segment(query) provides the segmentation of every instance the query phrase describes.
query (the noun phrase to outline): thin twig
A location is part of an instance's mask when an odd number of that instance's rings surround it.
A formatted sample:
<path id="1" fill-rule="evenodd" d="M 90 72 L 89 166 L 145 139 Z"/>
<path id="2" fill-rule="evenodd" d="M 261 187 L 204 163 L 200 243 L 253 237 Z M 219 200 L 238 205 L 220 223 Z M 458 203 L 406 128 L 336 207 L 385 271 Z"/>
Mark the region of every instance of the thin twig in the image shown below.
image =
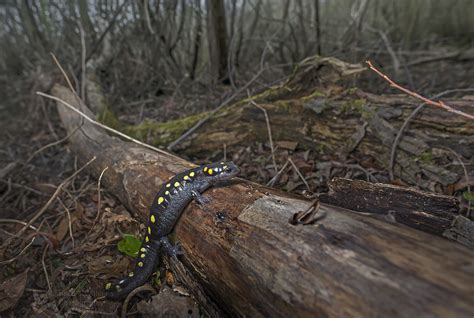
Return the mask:
<path id="1" fill-rule="evenodd" d="M 82 27 L 82 23 L 79 22 L 80 35 L 81 43 L 81 87 L 80 96 L 83 101 L 85 101 L 85 93 L 86 73 L 86 61 L 85 63 L 86 55 L 86 45 L 83 26 Z"/>
<path id="2" fill-rule="evenodd" d="M 250 95 L 250 92 L 247 90 L 248 97 L 250 101 L 251 105 L 252 104 L 263 112 L 265 117 L 267 129 L 269 140 L 271 151 L 272 161 L 275 172 L 275 174 L 278 170 L 275 157 L 275 151 L 273 143 L 272 133 L 270 124 L 269 117 L 265 108 L 262 107 L 255 102 Z"/>
<path id="3" fill-rule="evenodd" d="M 56 65 L 57 65 L 66 81 L 70 89 L 78 99 L 79 97 L 77 94 L 72 84 L 72 83 L 67 75 L 65 71 L 54 54 L 52 53 L 50 53 Z"/>
<path id="4" fill-rule="evenodd" d="M 31 240 L 18 254 L 11 258 L 7 260 L 0 262 L 0 266 L 1 265 L 7 264 L 13 262 L 23 254 L 33 243 L 36 237 L 37 236 L 33 236 Z"/>
<path id="5" fill-rule="evenodd" d="M 45 263 L 45 259 L 46 253 L 49 248 L 49 244 L 46 244 L 44 249 L 43 252 L 41 261 L 42 265 L 46 280 L 48 287 L 49 292 L 52 292 L 52 287 L 49 278 L 47 270 Z"/>
<path id="6" fill-rule="evenodd" d="M 85 119 L 91 123 L 126 139 L 140 145 L 144 147 L 163 154 L 169 156 L 173 157 L 177 159 L 181 159 L 181 158 L 170 153 L 150 145 L 128 136 L 99 122 L 96 121 L 85 114 L 70 104 L 57 97 L 47 94 L 40 92 L 35 93 L 39 95 L 59 102 L 68 108 L 80 115 Z"/>
<path id="7" fill-rule="evenodd" d="M 10 187 L 18 188 L 22 188 L 23 189 L 41 196 L 47 196 L 47 194 L 45 193 L 32 188 L 21 184 L 15 183 L 14 183 L 0 179 L 0 182 L 7 184 Z"/>
<path id="8" fill-rule="evenodd" d="M 307 188 L 308 191 L 310 191 L 310 189 L 309 185 L 302 174 L 301 173 L 297 167 L 291 159 L 290 157 L 288 160 L 291 164 L 295 170 L 298 175 L 301 179 Z"/>
<path id="9" fill-rule="evenodd" d="M 404 132 L 408 125 L 411 121 L 426 104 L 427 103 L 420 103 L 406 119 L 400 128 L 396 136 L 392 145 L 389 164 L 389 169 L 388 169 L 390 181 L 394 181 L 394 171 L 393 171 L 395 163 L 395 157 L 396 149 L 400 142 L 402 136 Z M 459 92 L 465 92 L 474 91 L 474 88 L 468 88 L 466 89 L 455 89 L 447 90 L 443 92 L 437 94 L 430 98 L 438 98 L 450 93 Z"/>
<path id="10" fill-rule="evenodd" d="M 422 100 L 426 104 L 436 106 L 444 109 L 448 111 L 467 118 L 472 120 L 474 119 L 474 115 L 468 114 L 456 109 L 455 109 L 441 101 L 436 102 L 419 94 L 401 86 L 396 83 L 392 80 L 386 75 L 372 65 L 371 61 L 365 61 L 369 66 L 369 68 L 375 72 L 389 83 L 393 87 L 400 90 L 409 95 L 416 98 Z"/>
<path id="11" fill-rule="evenodd" d="M 66 205 L 64 204 L 62 200 L 58 197 L 58 200 L 65 210 L 67 214 L 68 219 L 68 223 L 69 235 L 71 239 L 72 245 L 73 250 L 75 247 L 75 242 L 72 229 L 72 224 L 70 212 Z"/>
<path id="12" fill-rule="evenodd" d="M 33 153 L 26 161 L 26 163 L 29 163 L 36 155 L 45 150 L 49 148 L 57 145 L 60 144 L 70 138 L 81 126 L 77 126 L 79 127 L 74 128 L 68 135 L 61 139 L 46 145 L 42 147 Z"/>
<path id="13" fill-rule="evenodd" d="M 14 223 L 23 225 L 27 225 L 27 223 L 23 221 L 14 219 L 0 219 L 0 223 Z M 29 227 L 33 230 L 38 231 L 38 230 L 35 226 L 31 225 Z"/>
<path id="14" fill-rule="evenodd" d="M 106 170 L 110 167 L 106 166 L 102 171 L 98 179 L 97 185 L 98 197 L 98 202 L 97 213 L 93 223 L 88 233 L 92 233 L 91 232 L 95 226 L 98 221 L 100 215 L 101 209 L 101 191 L 100 187 L 102 178 Z"/>
<path id="15" fill-rule="evenodd" d="M 274 184 L 278 178 L 288 165 L 289 164 L 289 160 L 287 160 L 280 170 L 276 173 L 274 177 L 268 181 L 266 185 L 269 186 L 273 186 Z"/>

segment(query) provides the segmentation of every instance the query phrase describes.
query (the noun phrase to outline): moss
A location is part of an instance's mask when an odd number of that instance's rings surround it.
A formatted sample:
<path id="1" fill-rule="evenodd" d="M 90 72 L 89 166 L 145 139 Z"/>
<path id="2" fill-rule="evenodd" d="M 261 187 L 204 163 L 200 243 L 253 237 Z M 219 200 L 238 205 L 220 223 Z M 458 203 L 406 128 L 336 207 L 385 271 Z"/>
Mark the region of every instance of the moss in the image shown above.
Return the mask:
<path id="1" fill-rule="evenodd" d="M 418 156 L 417 155 L 417 160 L 418 160 L 424 163 L 431 163 L 433 160 L 433 155 L 431 151 L 430 150 L 426 150 L 428 151 L 425 151 Z"/>
<path id="2" fill-rule="evenodd" d="M 366 106 L 367 101 L 364 99 L 352 99 L 343 102 L 341 107 L 340 109 L 340 113 L 345 114 L 351 113 L 352 112 L 356 112 L 360 114 L 365 118 L 366 117 L 370 114 L 370 112 Z"/>
<path id="3" fill-rule="evenodd" d="M 353 87 L 348 89 L 347 88 L 346 93 L 351 95 L 356 93 L 358 90 L 358 88 L 357 87 Z"/>
<path id="4" fill-rule="evenodd" d="M 161 123 L 158 123 L 153 121 L 147 120 L 138 125 L 131 125 L 124 128 L 124 133 L 132 137 L 149 143 L 156 146 L 161 145 L 166 145 L 179 137 L 201 119 L 205 117 L 208 113 L 201 113 L 199 114 L 185 117 L 181 119 L 173 120 Z"/>
<path id="5" fill-rule="evenodd" d="M 326 96 L 323 92 L 316 90 L 315 91 L 308 95 L 301 98 L 302 101 L 305 102 L 306 102 L 315 98 L 317 98 L 326 97 Z"/>
<path id="6" fill-rule="evenodd" d="M 364 107 L 367 103 L 368 102 L 364 99 L 354 99 L 356 100 L 352 100 L 351 105 L 352 103 L 353 108 L 359 111 L 363 110 Z"/>
<path id="7" fill-rule="evenodd" d="M 101 123 L 111 128 L 119 130 L 119 129 L 122 125 L 120 121 L 118 119 L 113 112 L 106 107 L 104 107 L 97 117 L 97 120 Z"/>

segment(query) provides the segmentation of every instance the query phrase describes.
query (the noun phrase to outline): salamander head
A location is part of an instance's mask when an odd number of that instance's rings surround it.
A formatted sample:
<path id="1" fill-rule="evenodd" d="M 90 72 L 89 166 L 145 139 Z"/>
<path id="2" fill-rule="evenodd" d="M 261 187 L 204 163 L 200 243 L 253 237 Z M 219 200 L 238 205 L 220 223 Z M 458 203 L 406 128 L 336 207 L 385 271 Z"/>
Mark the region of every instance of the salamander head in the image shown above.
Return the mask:
<path id="1" fill-rule="evenodd" d="M 233 162 L 221 162 L 217 163 L 212 163 L 205 165 L 201 166 L 201 173 L 208 178 L 209 182 L 212 184 L 222 180 L 226 180 L 234 177 L 239 174 L 240 170 Z"/>

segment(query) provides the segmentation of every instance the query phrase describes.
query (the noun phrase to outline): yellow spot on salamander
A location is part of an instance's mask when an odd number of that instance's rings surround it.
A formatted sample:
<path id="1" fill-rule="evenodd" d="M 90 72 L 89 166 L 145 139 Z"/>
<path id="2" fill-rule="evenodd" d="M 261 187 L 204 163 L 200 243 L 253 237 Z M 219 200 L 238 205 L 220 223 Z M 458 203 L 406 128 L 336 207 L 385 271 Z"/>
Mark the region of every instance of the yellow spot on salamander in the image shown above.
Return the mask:
<path id="1" fill-rule="evenodd" d="M 105 289 L 107 290 L 111 288 L 111 283 L 110 282 L 105 285 Z"/>
<path id="2" fill-rule="evenodd" d="M 172 185 L 169 183 L 165 185 L 167 186 L 166 187 L 168 188 Z"/>
<path id="3" fill-rule="evenodd" d="M 143 262 L 138 262 L 138 264 L 136 264 L 140 267 L 143 267 Z"/>
<path id="4" fill-rule="evenodd" d="M 141 258 L 145 258 L 145 254 L 144 253 L 140 255 Z"/>
<path id="5" fill-rule="evenodd" d="M 208 169 L 208 167 L 204 167 L 203 171 L 206 172 Z"/>
<path id="6" fill-rule="evenodd" d="M 180 184 L 177 180 L 174 184 L 174 187 L 179 187 L 180 185 Z"/>
<path id="7" fill-rule="evenodd" d="M 142 252 L 146 252 L 146 249 L 145 248 L 141 248 L 140 251 Z"/>
<path id="8" fill-rule="evenodd" d="M 149 237 L 147 235 L 145 238 L 146 243 L 147 242 L 149 242 Z"/>
<path id="9" fill-rule="evenodd" d="M 151 228 L 149 227 L 147 228 L 148 234 L 151 234 Z"/>
<path id="10" fill-rule="evenodd" d="M 158 200 L 158 204 L 159 204 L 163 203 L 164 199 L 163 197 L 159 197 Z"/>
<path id="11" fill-rule="evenodd" d="M 189 176 L 187 176 L 187 175 L 182 178 L 185 180 L 189 180 L 190 179 Z"/>
<path id="12" fill-rule="evenodd" d="M 128 275 L 129 277 L 133 277 L 134 276 L 134 272 L 130 272 Z"/>
<path id="13" fill-rule="evenodd" d="M 227 164 L 226 166 L 225 164 L 223 167 L 224 170 L 228 168 Z"/>
<path id="14" fill-rule="evenodd" d="M 213 173 L 213 169 L 209 169 L 208 172 L 209 175 L 212 175 Z"/>
<path id="15" fill-rule="evenodd" d="M 165 195 L 169 195 L 171 193 L 169 191 L 165 191 Z"/>
<path id="16" fill-rule="evenodd" d="M 156 220 L 154 215 L 152 214 L 150 217 L 150 219 L 151 223 L 155 223 Z"/>
<path id="17" fill-rule="evenodd" d="M 190 177 L 194 177 L 195 176 L 195 172 L 190 172 L 189 176 L 190 174 Z"/>

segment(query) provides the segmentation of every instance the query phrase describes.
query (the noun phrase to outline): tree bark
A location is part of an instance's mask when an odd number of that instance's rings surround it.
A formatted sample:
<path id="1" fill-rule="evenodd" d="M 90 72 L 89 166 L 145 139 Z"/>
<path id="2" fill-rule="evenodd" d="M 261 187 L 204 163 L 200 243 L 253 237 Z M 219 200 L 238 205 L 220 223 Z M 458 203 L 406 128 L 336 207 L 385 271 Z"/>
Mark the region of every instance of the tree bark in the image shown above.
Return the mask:
<path id="1" fill-rule="evenodd" d="M 177 265 L 182 270 L 177 273 L 178 280 L 188 282 L 190 277 L 200 284 L 188 285 L 194 293 L 194 287 L 201 290 L 194 294 L 210 315 L 217 315 L 220 310 L 231 315 L 258 317 L 354 317 L 380 316 L 395 317 L 472 317 L 474 313 L 474 279 L 472 274 L 474 252 L 464 247 L 428 234 L 360 215 L 345 209 L 322 204 L 319 212 L 326 216 L 311 225 L 292 225 L 287 222 L 295 213 L 307 209 L 310 203 L 298 197 L 240 180 L 240 182 L 208 191 L 206 195 L 212 198 L 212 202 L 204 207 L 191 203 L 185 210 L 175 232 L 183 247 L 185 254 Z M 101 183 L 142 221 L 148 218 L 148 207 L 160 185 L 176 173 L 193 166 L 188 162 L 110 137 L 86 121 L 70 139 L 71 147 L 82 161 L 97 157 L 91 165 L 91 173 L 97 177 L 105 167 L 109 167 Z M 82 123 L 81 117 L 58 104 L 58 110 L 64 126 L 70 131 Z M 77 105 L 75 97 L 64 87 L 54 86 L 53 94 L 73 105 Z M 90 113 L 83 105 L 82 111 Z"/>
<path id="2" fill-rule="evenodd" d="M 358 180 L 351 180 L 340 178 L 336 178 L 328 182 L 329 192 L 318 197 L 323 202 L 356 211 L 368 213 L 382 217 L 388 221 L 401 223 L 413 228 L 427 232 L 435 235 L 444 236 L 453 239 L 451 231 L 453 225 L 459 223 L 455 220 L 462 216 L 459 213 L 459 202 L 455 197 L 423 192 L 415 189 L 407 188 L 386 184 L 374 183 Z M 470 246 L 474 246 L 474 238 L 470 238 L 469 233 L 465 233 L 462 237 L 461 243 Z"/>

